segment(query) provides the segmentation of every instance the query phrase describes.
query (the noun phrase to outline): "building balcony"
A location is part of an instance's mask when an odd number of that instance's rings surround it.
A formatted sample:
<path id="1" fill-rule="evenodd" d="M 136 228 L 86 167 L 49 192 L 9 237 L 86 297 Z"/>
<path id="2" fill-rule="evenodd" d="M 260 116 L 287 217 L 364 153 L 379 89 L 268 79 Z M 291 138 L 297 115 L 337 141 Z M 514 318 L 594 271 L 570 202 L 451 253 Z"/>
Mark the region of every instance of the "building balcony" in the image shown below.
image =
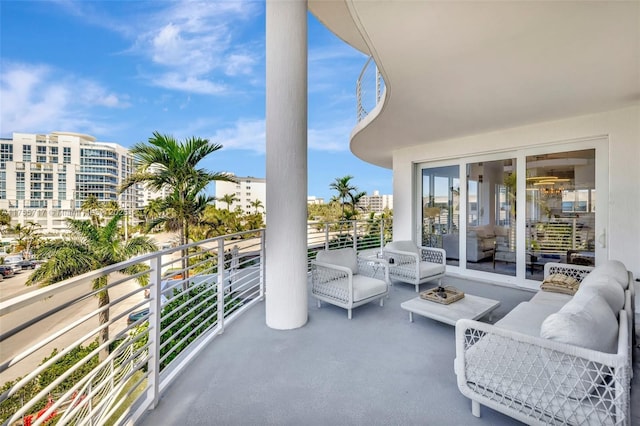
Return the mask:
<path id="1" fill-rule="evenodd" d="M 163 250 L 34 291 L 0 304 L 2 353 L 1 376 L 4 386 L 0 402 L 2 420 L 10 424 L 40 424 L 52 415 L 61 424 L 99 423 L 126 424 L 487 424 L 517 424 L 516 420 L 485 407 L 480 418 L 472 416 L 470 402 L 458 389 L 454 371 L 455 327 L 419 316 L 412 322 L 399 304 L 416 296 L 413 286 L 395 282 L 383 307 L 373 302 L 356 308 L 350 321 L 343 309 L 323 303 L 320 309 L 309 296 L 308 323 L 300 329 L 285 331 L 274 330 L 265 325 L 265 302 L 270 284 L 264 281 L 264 231 L 256 230 Z M 372 256 L 389 239 L 391 229 L 382 223 L 355 222 L 308 225 L 309 260 L 317 249 L 352 246 Z M 531 299 L 531 291 L 447 276 L 443 281 L 471 294 L 501 301 L 490 322 L 497 321 L 519 303 Z M 109 337 L 103 344 L 95 338 L 106 325 L 98 320 L 97 291 L 91 289 L 93 279 L 110 274 Z M 149 285 L 142 286 L 118 271 L 132 264 L 148 264 Z M 80 347 L 89 348 L 82 357 L 62 368 L 67 353 Z M 632 425 L 640 421 L 640 395 L 632 392 Z M 636 360 L 633 388 L 638 387 L 640 368 Z"/>

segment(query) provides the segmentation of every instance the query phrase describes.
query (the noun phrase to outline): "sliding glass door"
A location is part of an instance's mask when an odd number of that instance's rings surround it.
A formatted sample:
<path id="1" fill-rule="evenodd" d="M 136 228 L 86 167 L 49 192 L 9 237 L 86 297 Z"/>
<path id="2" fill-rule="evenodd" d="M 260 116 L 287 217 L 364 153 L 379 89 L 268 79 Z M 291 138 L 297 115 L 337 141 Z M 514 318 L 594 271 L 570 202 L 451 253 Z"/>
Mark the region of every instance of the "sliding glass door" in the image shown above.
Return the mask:
<path id="1" fill-rule="evenodd" d="M 447 251 L 447 263 L 457 265 L 459 257 L 459 235 L 460 197 L 459 166 L 447 166 L 422 169 L 422 179 L 421 238 L 423 246 L 443 248 Z"/>
<path id="2" fill-rule="evenodd" d="M 487 161 L 470 163 L 466 164 L 467 194 L 466 269 L 477 270 L 513 276 L 516 276 L 516 182 L 516 159 L 503 159 L 505 160 Z"/>
<path id="3" fill-rule="evenodd" d="M 530 279 L 537 279 L 541 277 L 544 263 L 551 261 L 588 265 L 595 265 L 595 232 L 596 170 L 595 163 L 596 157 L 595 149 L 527 156 L 526 161 L 527 176 L 526 181 L 527 194 L 526 203 L 527 266 L 526 277 Z"/>
<path id="4" fill-rule="evenodd" d="M 420 234 L 418 239 L 425 246 L 439 247 L 445 249 L 448 265 L 459 267 L 461 273 L 478 276 L 488 273 L 506 277 L 503 281 L 514 282 L 513 278 L 527 286 L 526 280 L 542 281 L 545 263 L 554 262 L 595 265 L 597 255 L 606 257 L 606 199 L 607 153 L 605 140 L 595 140 L 583 143 L 574 143 L 549 147 L 525 149 L 518 152 L 501 153 L 499 159 L 485 156 L 468 159 L 459 159 L 452 165 L 433 167 L 425 163 L 419 169 L 420 189 L 419 224 Z M 598 156 L 600 167 L 596 168 L 596 152 Z M 605 190 L 596 191 L 596 184 Z M 600 207 L 596 215 L 596 200 Z"/>

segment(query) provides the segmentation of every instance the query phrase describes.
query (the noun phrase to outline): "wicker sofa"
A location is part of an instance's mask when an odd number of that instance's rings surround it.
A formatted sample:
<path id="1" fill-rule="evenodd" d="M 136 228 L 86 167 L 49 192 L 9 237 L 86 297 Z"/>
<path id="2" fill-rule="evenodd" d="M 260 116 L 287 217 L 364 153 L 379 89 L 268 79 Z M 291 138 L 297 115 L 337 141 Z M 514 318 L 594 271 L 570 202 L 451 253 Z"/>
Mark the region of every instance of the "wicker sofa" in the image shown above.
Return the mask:
<path id="1" fill-rule="evenodd" d="M 631 275 L 619 261 L 609 261 L 595 268 L 585 266 L 551 263 L 545 264 L 545 278 L 555 273 L 570 276 L 581 282 L 574 296 L 541 290 L 528 302 L 521 303 L 494 325 L 470 320 L 461 320 L 456 323 L 456 359 L 454 363 L 459 390 L 472 401 L 472 413 L 479 418 L 481 405 L 495 409 L 527 424 L 630 425 L 630 380 L 632 372 L 631 352 L 632 348 L 634 287 Z"/>

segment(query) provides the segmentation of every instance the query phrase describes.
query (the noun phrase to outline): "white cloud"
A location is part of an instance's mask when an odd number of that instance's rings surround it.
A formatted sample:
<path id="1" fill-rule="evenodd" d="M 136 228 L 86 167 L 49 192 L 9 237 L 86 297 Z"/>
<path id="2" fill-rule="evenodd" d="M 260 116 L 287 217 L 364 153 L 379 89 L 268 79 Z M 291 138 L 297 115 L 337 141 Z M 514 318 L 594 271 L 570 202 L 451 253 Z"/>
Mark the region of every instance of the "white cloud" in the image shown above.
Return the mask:
<path id="1" fill-rule="evenodd" d="M 228 75 L 233 76 L 241 74 L 244 75 L 250 75 L 256 62 L 255 58 L 250 55 L 246 54 L 232 54 L 227 57 L 225 69 L 225 73 Z"/>
<path id="2" fill-rule="evenodd" d="M 235 122 L 233 126 L 217 130 L 210 139 L 213 142 L 222 144 L 225 149 L 232 150 L 244 150 L 253 151 L 261 154 L 265 153 L 266 134 L 265 127 L 265 121 L 260 119 L 255 120 L 247 119 L 242 119 Z M 320 129 L 308 129 L 308 148 L 312 150 L 335 152 L 347 151 L 349 147 L 349 137 L 352 126 L 346 123 L 333 127 L 324 127 Z"/>
<path id="3" fill-rule="evenodd" d="M 237 121 L 232 127 L 217 130 L 214 135 L 210 138 L 211 141 L 223 145 L 224 149 L 235 150 L 247 150 L 261 153 L 265 153 L 265 121 L 260 119 L 254 120 L 246 119 L 242 119 Z"/>
<path id="4" fill-rule="evenodd" d="M 349 150 L 349 137 L 353 126 L 345 123 L 331 127 L 313 128 L 308 129 L 308 143 L 309 149 L 320 151 L 339 152 Z"/>
<path id="5" fill-rule="evenodd" d="M 121 108 L 129 106 L 125 96 L 118 95 L 109 91 L 98 83 L 90 80 L 68 75 L 61 76 L 57 69 L 43 65 L 4 62 L 3 72 L 0 76 L 0 97 L 2 101 L 0 108 L 0 135 L 9 136 L 12 132 L 29 131 L 50 131 L 58 129 L 77 129 L 81 131 L 91 132 L 104 127 L 95 121 L 88 118 L 90 109 L 96 107 Z"/>
<path id="6" fill-rule="evenodd" d="M 237 31 L 244 26 L 239 23 L 255 16 L 261 9 L 259 3 L 242 1 L 230 1 L 202 2 L 181 1 L 169 3 L 168 7 L 148 18 L 148 23 L 137 37 L 131 52 L 148 57 L 156 70 L 145 72 L 153 84 L 164 88 L 192 93 L 215 95 L 227 93 L 227 84 L 219 82 L 225 77 L 249 76 L 254 73 L 259 58 L 262 54 L 261 43 L 256 44 L 254 40 L 244 43 Z"/>
<path id="7" fill-rule="evenodd" d="M 161 87 L 193 93 L 211 95 L 217 95 L 226 91 L 227 87 L 224 85 L 214 83 L 208 80 L 192 76 L 185 76 L 179 73 L 166 73 L 156 78 L 155 83 Z"/>

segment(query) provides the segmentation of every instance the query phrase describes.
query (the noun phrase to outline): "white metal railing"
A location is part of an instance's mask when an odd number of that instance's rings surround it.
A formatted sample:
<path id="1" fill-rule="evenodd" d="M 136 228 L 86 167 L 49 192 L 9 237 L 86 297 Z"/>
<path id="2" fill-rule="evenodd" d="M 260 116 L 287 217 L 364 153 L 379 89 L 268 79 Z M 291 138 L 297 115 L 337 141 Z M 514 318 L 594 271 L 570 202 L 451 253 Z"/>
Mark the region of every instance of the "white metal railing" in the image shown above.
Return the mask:
<path id="1" fill-rule="evenodd" d="M 0 424 L 40 425 L 54 417 L 59 424 L 87 425 L 135 421 L 156 404 L 162 392 L 189 364 L 192 358 L 241 314 L 264 298 L 265 231 L 261 229 L 219 237 L 142 256 L 45 287 L 0 303 L 0 344 L 2 348 L 0 373 Z M 311 260 L 320 249 L 351 246 L 359 250 L 377 250 L 391 239 L 391 220 L 376 219 L 325 223 L 310 222 L 308 226 L 308 256 Z M 106 306 L 98 307 L 97 295 L 102 289 L 93 290 L 93 280 L 108 275 L 107 290 L 111 299 Z M 144 264 L 145 270 L 130 276 L 121 273 L 123 268 Z M 97 316 L 107 310 L 109 314 L 107 322 L 101 325 Z M 108 338 L 101 342 L 97 338 L 104 329 L 108 329 Z M 140 285 L 135 279 L 146 280 L 146 285 Z"/>
<path id="2" fill-rule="evenodd" d="M 347 247 L 353 247 L 359 252 L 371 250 L 379 250 L 388 242 L 392 240 L 392 220 L 389 218 L 373 218 L 375 219 L 342 221 L 330 222 L 309 222 L 307 234 L 308 248 L 308 267 L 310 268 L 311 260 L 315 259 L 316 253 L 320 250 Z"/>
<path id="3" fill-rule="evenodd" d="M 369 57 L 364 65 L 356 82 L 357 118 L 358 122 L 362 121 L 375 107 L 382 98 L 382 95 L 385 88 L 385 83 L 372 57 Z"/>

